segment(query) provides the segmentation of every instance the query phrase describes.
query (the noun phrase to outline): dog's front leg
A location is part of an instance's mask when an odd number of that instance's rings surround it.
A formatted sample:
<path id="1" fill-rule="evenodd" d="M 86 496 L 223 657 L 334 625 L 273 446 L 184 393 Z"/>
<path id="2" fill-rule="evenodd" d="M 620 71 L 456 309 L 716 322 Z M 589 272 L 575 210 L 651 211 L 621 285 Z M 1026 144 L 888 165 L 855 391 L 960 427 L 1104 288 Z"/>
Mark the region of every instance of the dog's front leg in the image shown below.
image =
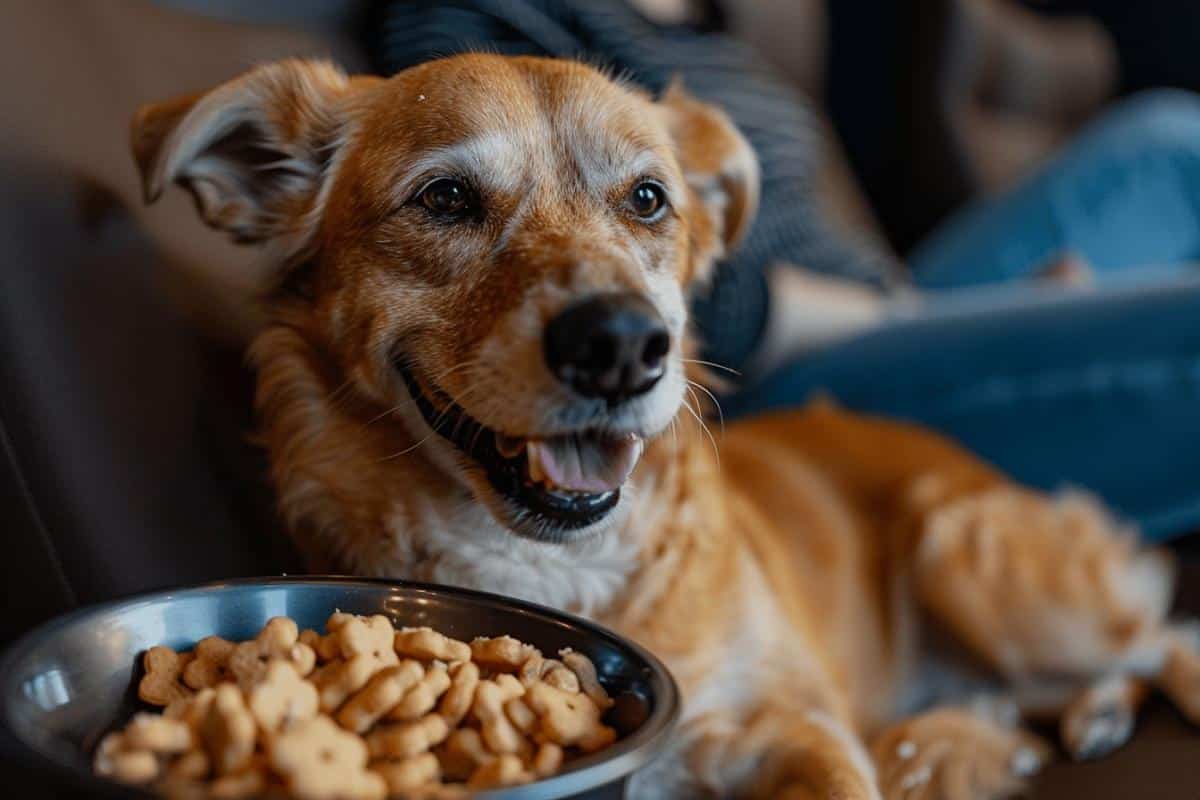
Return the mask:
<path id="1" fill-rule="evenodd" d="M 875 771 L 864 744 L 849 725 L 825 710 L 798 710 L 782 696 L 747 717 L 699 719 L 687 726 L 689 737 L 696 741 L 685 756 L 694 781 L 708 796 L 749 798 L 753 800 L 879 800 Z"/>
<path id="2" fill-rule="evenodd" d="M 763 767 L 751 793 L 754 798 L 783 798 L 787 800 L 875 800 L 879 798 L 874 767 L 858 737 L 843 724 L 824 712 L 811 711 L 791 720 L 783 729 L 782 734 L 767 750 Z"/>
<path id="3" fill-rule="evenodd" d="M 1200 641 L 1192 626 L 1170 624 L 1165 618 L 1173 588 L 1173 565 L 1167 554 L 1143 547 L 1095 501 L 1077 494 L 1051 497 L 1008 484 L 980 492 L 938 497 L 936 491 L 924 492 L 934 501 L 923 515 L 912 559 L 914 586 L 926 609 L 1021 690 L 1056 684 L 1065 700 L 1044 709 L 1022 702 L 1027 709 L 1060 716 L 1064 743 L 1072 756 L 1082 759 L 1101 756 L 1124 744 L 1132 732 L 1136 710 L 1150 687 L 1159 687 L 1189 719 L 1200 720 Z"/>

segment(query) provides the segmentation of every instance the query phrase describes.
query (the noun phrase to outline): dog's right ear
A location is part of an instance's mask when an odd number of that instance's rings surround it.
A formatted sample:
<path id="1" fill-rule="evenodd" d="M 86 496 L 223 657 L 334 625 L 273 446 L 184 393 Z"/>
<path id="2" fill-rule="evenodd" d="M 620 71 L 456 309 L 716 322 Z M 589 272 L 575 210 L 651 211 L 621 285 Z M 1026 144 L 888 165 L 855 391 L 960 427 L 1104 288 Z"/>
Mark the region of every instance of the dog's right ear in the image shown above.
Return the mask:
<path id="1" fill-rule="evenodd" d="M 338 106 L 352 86 L 345 73 L 327 62 L 292 60 L 261 66 L 210 91 L 140 108 L 131 124 L 131 145 L 142 179 L 145 201 L 156 201 L 167 184 L 175 182 L 189 191 L 203 220 L 210 226 L 228 232 L 237 242 L 256 242 L 279 237 L 291 238 L 291 249 L 298 249 L 313 232 L 319 210 L 315 207 L 341 128 Z"/>

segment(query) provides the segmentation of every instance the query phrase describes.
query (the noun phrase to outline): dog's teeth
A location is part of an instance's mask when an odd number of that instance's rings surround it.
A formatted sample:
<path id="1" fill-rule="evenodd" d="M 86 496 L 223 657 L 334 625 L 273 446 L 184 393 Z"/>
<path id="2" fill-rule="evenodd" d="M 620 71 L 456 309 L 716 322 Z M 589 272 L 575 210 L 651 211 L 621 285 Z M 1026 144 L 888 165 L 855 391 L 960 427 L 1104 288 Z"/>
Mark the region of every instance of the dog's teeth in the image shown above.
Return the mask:
<path id="1" fill-rule="evenodd" d="M 511 437 L 500 433 L 496 434 L 495 443 L 497 451 L 503 456 L 510 459 L 519 455 L 527 447 L 527 441 L 519 438 Z"/>
<path id="2" fill-rule="evenodd" d="M 529 477 L 532 482 L 536 484 L 545 481 L 545 474 L 542 467 L 539 450 L 535 447 L 533 447 L 531 442 L 526 442 L 527 458 Z"/>
<path id="3" fill-rule="evenodd" d="M 527 451 L 527 458 L 528 480 L 531 484 L 537 486 L 543 491 L 561 493 L 567 491 L 556 484 L 548 477 L 543 467 L 540 452 L 537 448 L 530 446 L 529 442 L 525 443 Z"/>

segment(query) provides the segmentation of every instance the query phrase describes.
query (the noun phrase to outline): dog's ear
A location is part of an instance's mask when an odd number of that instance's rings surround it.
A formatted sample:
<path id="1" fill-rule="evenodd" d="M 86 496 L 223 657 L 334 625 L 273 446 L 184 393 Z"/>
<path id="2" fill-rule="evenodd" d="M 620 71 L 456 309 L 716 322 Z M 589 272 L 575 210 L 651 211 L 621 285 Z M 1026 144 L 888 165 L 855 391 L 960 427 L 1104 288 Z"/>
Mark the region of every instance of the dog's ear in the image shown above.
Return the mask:
<path id="1" fill-rule="evenodd" d="M 694 280 L 706 277 L 714 260 L 731 251 L 751 226 L 757 209 L 760 189 L 759 165 L 753 149 L 724 112 L 713 106 L 692 98 L 676 80 L 662 96 L 658 104 L 677 149 L 677 154 L 691 193 L 690 221 L 693 255 L 692 274 L 688 278 Z"/>
<path id="2" fill-rule="evenodd" d="M 210 91 L 140 108 L 131 124 L 131 143 L 147 203 L 156 200 L 169 182 L 178 183 L 190 192 L 200 215 L 209 226 L 228 232 L 237 242 L 256 242 L 278 237 L 292 237 L 297 245 L 311 234 L 316 220 L 315 208 L 340 129 L 337 105 L 350 89 L 352 83 L 342 71 L 327 62 L 288 60 L 259 67 Z"/>

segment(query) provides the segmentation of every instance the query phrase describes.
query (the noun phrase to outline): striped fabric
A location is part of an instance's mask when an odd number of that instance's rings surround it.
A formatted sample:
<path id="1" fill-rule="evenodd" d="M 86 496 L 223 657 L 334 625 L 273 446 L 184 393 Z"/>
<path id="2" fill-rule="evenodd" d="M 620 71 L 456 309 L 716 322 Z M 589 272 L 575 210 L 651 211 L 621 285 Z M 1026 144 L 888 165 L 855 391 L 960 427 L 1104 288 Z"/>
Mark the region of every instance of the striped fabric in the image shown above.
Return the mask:
<path id="1" fill-rule="evenodd" d="M 451 0 L 447 2 L 389 2 L 381 8 L 369 33 L 369 48 L 378 71 L 388 75 L 422 61 L 469 50 L 576 58 L 616 70 L 653 92 L 661 92 L 676 74 L 691 94 L 726 109 L 756 150 L 762 165 L 762 202 L 757 220 L 739 250 L 718 268 L 712 285 L 693 301 L 693 314 L 711 360 L 737 369 L 751 357 L 764 329 L 769 309 L 764 270 L 770 263 L 789 262 L 823 273 L 852 279 L 882 288 L 900 282 L 900 271 L 889 257 L 841 234 L 821 215 L 813 192 L 822 129 L 804 99 L 780 78 L 749 48 L 723 34 L 655 26 L 624 3 L 595 0 Z"/>

